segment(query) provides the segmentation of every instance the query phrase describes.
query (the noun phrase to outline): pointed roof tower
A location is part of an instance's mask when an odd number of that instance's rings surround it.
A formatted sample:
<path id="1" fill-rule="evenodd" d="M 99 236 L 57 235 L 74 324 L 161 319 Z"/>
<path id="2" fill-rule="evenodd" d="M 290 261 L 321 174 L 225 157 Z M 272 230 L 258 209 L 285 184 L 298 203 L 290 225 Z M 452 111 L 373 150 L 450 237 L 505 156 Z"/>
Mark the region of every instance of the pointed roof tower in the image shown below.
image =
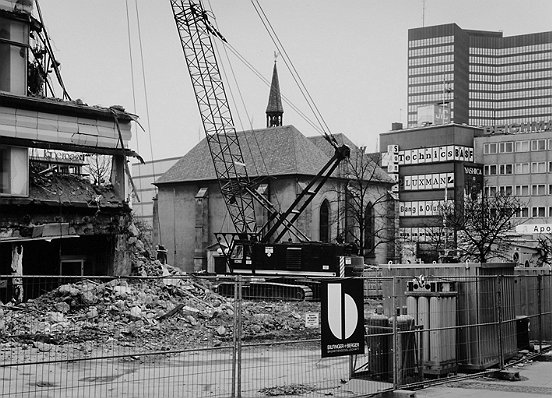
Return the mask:
<path id="1" fill-rule="evenodd" d="M 276 61 L 275 59 L 274 63 L 272 79 L 269 97 L 268 105 L 266 109 L 267 121 L 267 127 L 282 126 L 283 118 L 283 109 L 279 85 L 278 75 L 277 70 Z"/>

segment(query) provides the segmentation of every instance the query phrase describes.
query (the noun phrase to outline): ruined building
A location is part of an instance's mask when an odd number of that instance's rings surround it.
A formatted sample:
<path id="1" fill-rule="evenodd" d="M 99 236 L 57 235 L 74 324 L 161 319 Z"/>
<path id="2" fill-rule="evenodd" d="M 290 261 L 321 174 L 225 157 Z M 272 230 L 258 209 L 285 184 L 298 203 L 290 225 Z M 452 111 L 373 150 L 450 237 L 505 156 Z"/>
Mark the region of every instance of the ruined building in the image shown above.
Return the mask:
<path id="1" fill-rule="evenodd" d="M 128 243 L 128 229 L 133 230 L 130 218 L 127 160 L 127 156 L 138 156 L 127 148 L 131 135 L 131 123 L 134 117 L 119 106 L 105 108 L 83 104 L 80 100 L 72 101 L 65 90 L 42 22 L 33 17 L 33 1 L 0 0 L 0 274 L 25 275 L 90 275 L 129 274 L 130 266 L 125 248 Z M 47 73 L 54 70 L 65 99 L 53 98 L 53 83 Z M 11 289 L 4 281 L 0 289 Z"/>

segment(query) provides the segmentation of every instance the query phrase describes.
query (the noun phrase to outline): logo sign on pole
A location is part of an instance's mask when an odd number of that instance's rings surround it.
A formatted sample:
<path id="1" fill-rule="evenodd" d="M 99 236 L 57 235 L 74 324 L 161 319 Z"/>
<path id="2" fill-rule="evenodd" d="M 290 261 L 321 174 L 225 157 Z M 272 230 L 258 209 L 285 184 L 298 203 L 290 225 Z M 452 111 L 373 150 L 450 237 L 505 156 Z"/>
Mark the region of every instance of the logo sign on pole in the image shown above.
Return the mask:
<path id="1" fill-rule="evenodd" d="M 329 357 L 359 354 L 364 353 L 364 316 L 363 281 L 360 279 L 346 279 L 344 280 L 324 282 L 321 287 L 321 350 L 322 357 Z"/>

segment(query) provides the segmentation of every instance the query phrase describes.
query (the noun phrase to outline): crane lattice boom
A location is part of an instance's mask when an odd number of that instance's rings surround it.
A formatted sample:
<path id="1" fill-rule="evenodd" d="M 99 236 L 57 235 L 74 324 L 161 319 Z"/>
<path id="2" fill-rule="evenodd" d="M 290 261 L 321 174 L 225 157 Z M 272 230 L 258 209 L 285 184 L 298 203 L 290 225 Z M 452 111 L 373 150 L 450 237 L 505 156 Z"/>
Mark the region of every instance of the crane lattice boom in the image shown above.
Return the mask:
<path id="1" fill-rule="evenodd" d="M 212 40 L 213 35 L 224 41 L 224 38 L 210 21 L 207 13 L 199 1 L 179 0 L 170 0 L 173 12 L 200 113 L 204 129 L 222 194 L 233 224 L 238 233 L 256 233 L 256 223 L 253 198 L 246 188 L 250 185 L 241 149 L 218 65 Z"/>

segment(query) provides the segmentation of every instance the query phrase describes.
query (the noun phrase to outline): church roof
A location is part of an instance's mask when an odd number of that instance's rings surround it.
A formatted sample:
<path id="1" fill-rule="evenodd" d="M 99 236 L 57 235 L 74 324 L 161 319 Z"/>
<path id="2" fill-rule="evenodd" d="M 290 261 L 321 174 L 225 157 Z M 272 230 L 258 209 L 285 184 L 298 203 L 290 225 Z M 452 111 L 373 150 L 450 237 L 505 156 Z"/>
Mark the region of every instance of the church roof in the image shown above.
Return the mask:
<path id="1" fill-rule="evenodd" d="M 321 135 L 313 136 L 307 138 L 325 152 L 329 157 L 333 156 L 334 150 L 325 137 Z M 346 145 L 350 147 L 352 151 L 357 149 L 357 146 L 347 137 L 341 133 L 333 134 L 333 135 L 339 145 Z"/>
<path id="2" fill-rule="evenodd" d="M 330 159 L 334 152 L 333 147 L 322 137 L 306 137 L 292 125 L 238 132 L 238 137 L 248 172 L 249 177 L 267 176 L 302 175 L 315 176 Z M 184 182 L 215 180 L 216 176 L 205 137 L 155 182 L 157 184 L 166 184 Z M 392 183 L 390 177 L 374 163 L 375 170 L 372 180 L 381 182 Z M 355 146 L 344 134 L 336 134 L 336 138 L 339 143 L 349 145 L 355 154 Z"/>
<path id="3" fill-rule="evenodd" d="M 276 176 L 281 175 L 316 175 L 328 161 L 331 157 L 291 125 L 237 132 L 244 159 L 250 177 L 266 175 Z M 205 137 L 155 182 L 158 184 L 216 179 L 214 168 Z"/>
<path id="4" fill-rule="evenodd" d="M 333 136 L 339 145 L 346 145 L 351 148 L 350 163 L 353 164 L 358 164 L 362 166 L 356 167 L 357 173 L 360 173 L 361 169 L 366 179 L 375 182 L 390 183 L 394 184 L 394 182 L 388 174 L 379 165 L 378 167 L 379 161 L 371 154 L 367 154 L 362 151 L 345 135 L 341 133 L 333 134 Z M 334 150 L 324 136 L 320 135 L 307 138 L 326 153 L 328 157 L 333 156 Z M 344 173 L 349 168 L 346 167 L 342 169 Z M 361 156 L 365 159 L 361 160 L 359 156 Z M 353 177 L 355 174 L 353 171 Z"/>

